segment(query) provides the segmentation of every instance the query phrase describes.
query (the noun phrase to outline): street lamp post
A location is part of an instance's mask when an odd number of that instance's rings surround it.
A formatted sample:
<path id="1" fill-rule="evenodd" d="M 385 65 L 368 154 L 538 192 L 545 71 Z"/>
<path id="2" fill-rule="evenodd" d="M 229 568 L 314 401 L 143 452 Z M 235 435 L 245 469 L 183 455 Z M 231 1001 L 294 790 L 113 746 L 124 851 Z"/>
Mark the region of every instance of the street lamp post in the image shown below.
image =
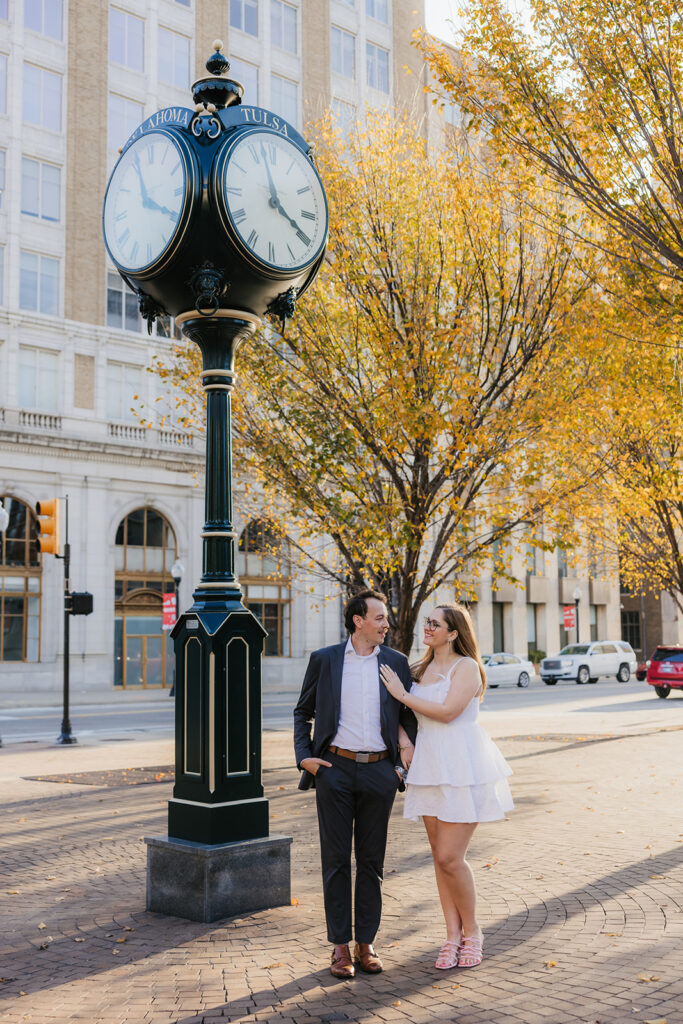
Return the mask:
<path id="1" fill-rule="evenodd" d="M 111 174 L 104 199 L 103 228 L 107 250 L 125 281 L 138 295 L 141 313 L 150 326 L 156 317 L 169 314 L 201 351 L 203 366 L 200 378 L 206 397 L 206 472 L 202 575 L 191 607 L 178 616 L 174 627 L 176 762 L 174 791 L 168 807 L 168 836 L 148 838 L 147 907 L 154 911 L 206 921 L 290 902 L 290 837 L 269 835 L 268 808 L 261 780 L 261 659 L 266 630 L 244 603 L 236 569 L 232 500 L 231 396 L 236 378 L 234 363 L 237 346 L 251 338 L 266 314 L 284 321 L 316 276 L 325 255 L 328 222 L 325 192 L 312 160 L 311 149 L 294 126 L 272 111 L 242 104 L 243 86 L 228 77 L 229 64 L 217 40 L 206 67 L 209 74 L 192 85 L 194 108 L 168 107 L 150 116 L 130 135 Z"/>
<path id="2" fill-rule="evenodd" d="M 580 643 L 579 624 L 579 605 L 582 595 L 581 589 L 577 586 L 574 590 L 572 595 L 574 600 L 575 606 L 576 632 L 576 642 Z"/>
<path id="3" fill-rule="evenodd" d="M 176 622 L 180 614 L 179 605 L 179 588 L 184 571 L 184 567 L 180 560 L 176 559 L 171 569 L 171 574 L 174 581 L 176 606 Z"/>

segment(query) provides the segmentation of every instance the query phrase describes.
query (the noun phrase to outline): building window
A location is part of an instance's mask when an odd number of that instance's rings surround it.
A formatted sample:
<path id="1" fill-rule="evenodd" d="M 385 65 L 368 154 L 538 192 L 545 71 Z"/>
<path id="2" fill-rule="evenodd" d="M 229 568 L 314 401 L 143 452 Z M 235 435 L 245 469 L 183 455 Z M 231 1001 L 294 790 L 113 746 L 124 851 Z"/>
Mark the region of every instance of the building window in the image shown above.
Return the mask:
<path id="1" fill-rule="evenodd" d="M 0 20 L 8 20 L 8 0 L 0 0 Z"/>
<path id="2" fill-rule="evenodd" d="M 175 588 L 171 568 L 177 556 L 175 536 L 167 520 L 153 508 L 140 508 L 130 513 L 119 524 L 115 541 L 114 685 L 125 687 L 135 686 L 152 687 L 170 686 L 172 681 L 173 655 L 172 641 L 162 628 L 162 605 L 164 593 L 173 593 Z"/>
<path id="3" fill-rule="evenodd" d="M 183 6 L 190 8 L 191 6 L 191 0 L 177 0 L 175 1 Z"/>
<path id="4" fill-rule="evenodd" d="M 61 128 L 62 84 L 62 76 L 25 62 L 23 78 L 22 113 L 24 122 L 59 132 Z"/>
<path id="5" fill-rule="evenodd" d="M 274 111 L 282 116 L 294 126 L 298 126 L 298 87 L 296 83 L 273 74 L 271 78 L 271 106 Z"/>
<path id="6" fill-rule="evenodd" d="M 333 25 L 331 31 L 331 62 L 333 72 L 350 79 L 355 79 L 355 36 Z"/>
<path id="7" fill-rule="evenodd" d="M 527 619 L 527 653 L 537 650 L 537 608 L 535 604 L 527 604 L 527 609 L 526 613 Z"/>
<path id="8" fill-rule="evenodd" d="M 296 8 L 282 0 L 271 0 L 271 45 L 276 46 L 291 53 L 297 53 L 297 12 Z"/>
<path id="9" fill-rule="evenodd" d="M 62 0 L 24 0 L 24 24 L 26 28 L 58 40 L 62 40 Z"/>
<path id="10" fill-rule="evenodd" d="M 20 289 L 19 304 L 21 309 L 31 311 L 57 315 L 59 303 L 59 261 L 53 258 L 21 250 L 20 257 Z"/>
<path id="11" fill-rule="evenodd" d="M 5 114 L 7 111 L 7 58 L 5 54 L 0 54 L 0 113 Z"/>
<path id="12" fill-rule="evenodd" d="M 18 400 L 21 408 L 53 412 L 58 411 L 58 385 L 59 355 L 55 351 L 20 346 L 18 364 Z"/>
<path id="13" fill-rule="evenodd" d="M 505 649 L 504 609 L 503 603 L 497 602 L 493 602 L 492 606 L 493 628 L 493 653 L 503 652 Z"/>
<path id="14" fill-rule="evenodd" d="M 107 326 L 132 331 L 140 331 L 142 322 L 140 317 L 137 297 L 125 283 L 118 273 L 109 271 L 107 275 L 107 313 L 106 318 Z"/>
<path id="15" fill-rule="evenodd" d="M 59 167 L 33 159 L 22 157 L 21 213 L 53 222 L 60 221 L 60 190 L 61 173 Z"/>
<path id="16" fill-rule="evenodd" d="M 6 152 L 4 149 L 0 149 L 0 209 L 2 209 L 5 188 L 6 186 Z"/>
<path id="17" fill-rule="evenodd" d="M 142 121 L 144 114 L 144 109 L 142 104 L 125 98 L 116 94 L 110 93 L 108 104 L 108 149 L 117 149 L 123 145 L 134 130 Z"/>
<path id="18" fill-rule="evenodd" d="M 230 26 L 253 36 L 258 36 L 258 5 L 257 0 L 230 0 Z"/>
<path id="19" fill-rule="evenodd" d="M 4 255 L 5 247 L 4 245 L 0 245 L 0 305 L 4 305 Z"/>
<path id="20" fill-rule="evenodd" d="M 526 544 L 525 559 L 526 576 L 534 576 L 538 575 L 538 550 L 535 544 L 530 543 Z"/>
<path id="21" fill-rule="evenodd" d="M 231 76 L 244 86 L 246 101 L 251 104 L 258 104 L 258 71 L 257 67 L 253 65 L 236 58 L 230 57 L 231 70 L 230 72 Z"/>
<path id="22" fill-rule="evenodd" d="M 268 524 L 262 520 L 253 520 L 245 528 L 239 539 L 237 561 L 237 570 L 243 584 L 246 605 L 259 618 L 269 635 L 266 639 L 264 652 L 266 656 L 290 656 L 290 622 L 291 588 L 289 556 L 287 547 Z"/>
<path id="23" fill-rule="evenodd" d="M 111 6 L 109 13 L 109 60 L 133 70 L 144 71 L 144 23 L 142 19 Z"/>
<path id="24" fill-rule="evenodd" d="M 335 98 L 332 102 L 332 109 L 334 118 L 343 138 L 347 138 L 355 126 L 357 119 L 357 112 L 355 106 L 345 101 Z"/>
<path id="25" fill-rule="evenodd" d="M 39 660 L 41 570 L 36 538 L 37 534 L 35 516 L 29 506 L 11 496 L 3 495 L 0 500 L 9 516 L 8 528 L 0 534 L 0 661 L 28 661 L 35 662 Z"/>
<path id="26" fill-rule="evenodd" d="M 366 67 L 367 85 L 372 88 L 385 93 L 389 94 L 389 55 L 388 51 L 367 41 L 366 46 Z"/>
<path id="27" fill-rule="evenodd" d="M 107 361 L 107 390 L 106 415 L 109 420 L 124 421 L 132 421 L 136 419 L 133 407 L 133 403 L 138 400 L 142 384 L 142 376 L 143 370 L 141 366 L 111 361 Z"/>
<path id="28" fill-rule="evenodd" d="M 372 18 L 385 24 L 388 24 L 388 5 L 387 0 L 366 0 L 366 12 L 367 16 Z"/>
<path id="29" fill-rule="evenodd" d="M 592 603 L 589 607 L 590 641 L 594 642 L 598 640 L 598 627 L 597 606 Z M 640 619 L 638 627 L 640 630 Z"/>
<path id="30" fill-rule="evenodd" d="M 569 568 L 567 551 L 563 549 L 557 549 L 557 564 L 558 578 L 567 578 Z"/>
<path id="31" fill-rule="evenodd" d="M 159 81 L 185 89 L 190 85 L 190 42 L 189 38 L 160 27 L 158 45 L 158 75 Z"/>

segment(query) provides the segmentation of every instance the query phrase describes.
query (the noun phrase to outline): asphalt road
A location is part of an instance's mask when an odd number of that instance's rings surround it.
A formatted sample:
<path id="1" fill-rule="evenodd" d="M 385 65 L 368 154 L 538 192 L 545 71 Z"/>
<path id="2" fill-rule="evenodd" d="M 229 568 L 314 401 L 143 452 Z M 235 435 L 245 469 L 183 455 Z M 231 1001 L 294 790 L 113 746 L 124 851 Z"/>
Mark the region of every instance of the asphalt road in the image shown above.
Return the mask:
<path id="1" fill-rule="evenodd" d="M 637 726 L 662 719 L 683 724 L 683 691 L 675 692 L 665 701 L 657 699 L 651 687 L 632 679 L 627 685 L 607 679 L 596 684 L 581 687 L 567 682 L 549 688 L 536 679 L 526 690 L 507 686 L 487 691 L 482 707 L 482 721 L 486 728 L 487 716 L 500 735 L 502 725 L 508 721 L 511 730 L 547 728 L 557 718 L 558 728 L 568 728 L 569 721 L 592 723 L 603 723 L 601 729 L 626 723 Z M 74 736 L 83 740 L 102 742 L 121 739 L 170 738 L 173 734 L 174 709 L 172 699 L 159 696 L 152 701 L 125 704 L 121 701 L 95 705 L 73 703 L 71 711 L 71 723 Z M 0 710 L 0 734 L 4 743 L 54 740 L 60 731 L 61 713 L 57 707 L 32 707 L 34 708 Z M 264 729 L 290 729 L 295 695 L 287 694 L 265 694 L 263 712 Z"/>

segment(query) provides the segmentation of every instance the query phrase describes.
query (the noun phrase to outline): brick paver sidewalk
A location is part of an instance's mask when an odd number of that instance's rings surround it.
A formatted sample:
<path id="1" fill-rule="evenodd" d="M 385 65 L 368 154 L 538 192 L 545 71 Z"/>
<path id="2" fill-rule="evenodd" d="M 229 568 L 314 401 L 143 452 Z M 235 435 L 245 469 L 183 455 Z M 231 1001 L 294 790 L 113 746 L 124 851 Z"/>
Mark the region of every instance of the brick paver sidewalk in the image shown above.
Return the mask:
<path id="1" fill-rule="evenodd" d="M 266 735 L 266 764 L 279 763 L 265 773 L 274 831 L 293 834 L 293 891 L 297 904 L 207 926 L 145 912 L 145 836 L 163 833 L 170 787 L 165 781 L 119 788 L 46 785 L 46 797 L 11 803 L 2 813 L 0 1020 L 9 1022 L 113 1024 L 198 1024 L 217 1021 L 315 1024 L 325 1021 L 490 1024 L 655 1021 L 683 1024 L 683 754 L 683 731 L 669 730 L 622 738 L 605 735 L 581 739 L 515 737 L 499 742 L 515 771 L 512 786 L 517 806 L 509 821 L 479 827 L 470 854 L 479 888 L 487 957 L 479 969 L 436 972 L 433 963 L 443 932 L 426 841 L 421 826 L 402 821 L 400 797 L 394 812 L 386 867 L 384 919 L 377 946 L 386 961 L 383 975 L 338 982 L 328 974 L 313 796 L 296 791 L 297 773 L 271 751 L 289 748 L 282 736 Z"/>

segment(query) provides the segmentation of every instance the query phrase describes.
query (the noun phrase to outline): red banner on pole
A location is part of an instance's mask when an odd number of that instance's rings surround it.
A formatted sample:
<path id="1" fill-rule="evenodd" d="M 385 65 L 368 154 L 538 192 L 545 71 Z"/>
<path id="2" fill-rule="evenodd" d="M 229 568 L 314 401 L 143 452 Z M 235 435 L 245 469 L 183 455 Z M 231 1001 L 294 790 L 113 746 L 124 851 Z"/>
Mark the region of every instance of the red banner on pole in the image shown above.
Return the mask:
<path id="1" fill-rule="evenodd" d="M 163 631 L 172 629 L 175 624 L 177 616 L 176 607 L 176 597 L 174 593 L 167 593 L 163 595 L 162 624 Z"/>
<path id="2" fill-rule="evenodd" d="M 576 626 L 575 607 L 570 605 L 565 605 L 563 608 L 563 624 L 565 629 L 574 629 Z"/>

